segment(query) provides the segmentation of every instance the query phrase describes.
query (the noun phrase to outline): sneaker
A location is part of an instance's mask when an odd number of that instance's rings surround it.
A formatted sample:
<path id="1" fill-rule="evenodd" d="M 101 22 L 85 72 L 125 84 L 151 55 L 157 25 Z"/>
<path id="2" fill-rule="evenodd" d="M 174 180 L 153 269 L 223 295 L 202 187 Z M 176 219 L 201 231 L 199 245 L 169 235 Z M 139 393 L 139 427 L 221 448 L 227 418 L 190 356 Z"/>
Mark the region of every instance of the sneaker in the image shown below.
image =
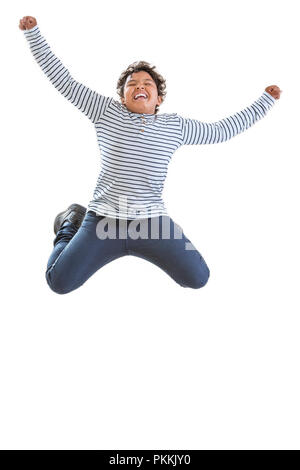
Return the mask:
<path id="1" fill-rule="evenodd" d="M 54 223 L 54 232 L 56 235 L 58 231 L 62 225 L 65 220 L 67 220 L 71 222 L 78 228 L 79 228 L 83 220 L 86 213 L 86 208 L 78 204 L 72 204 L 64 211 L 59 213 L 56 217 Z"/>

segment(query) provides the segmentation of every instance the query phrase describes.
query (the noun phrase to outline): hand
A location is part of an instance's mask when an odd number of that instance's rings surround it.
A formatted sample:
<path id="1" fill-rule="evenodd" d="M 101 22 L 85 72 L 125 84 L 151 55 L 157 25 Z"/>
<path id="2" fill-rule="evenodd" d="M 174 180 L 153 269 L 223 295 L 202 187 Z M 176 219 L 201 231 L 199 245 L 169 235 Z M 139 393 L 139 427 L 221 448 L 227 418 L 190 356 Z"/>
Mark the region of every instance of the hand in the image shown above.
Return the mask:
<path id="1" fill-rule="evenodd" d="M 278 86 L 274 85 L 270 85 L 272 86 L 269 86 L 264 90 L 273 96 L 273 98 L 278 99 L 280 98 L 280 92 L 281 94 L 282 90 L 280 90 Z"/>
<path id="2" fill-rule="evenodd" d="M 31 16 L 24 16 L 21 20 L 20 18 L 19 27 L 22 30 L 27 30 L 31 29 L 38 24 L 35 18 Z"/>

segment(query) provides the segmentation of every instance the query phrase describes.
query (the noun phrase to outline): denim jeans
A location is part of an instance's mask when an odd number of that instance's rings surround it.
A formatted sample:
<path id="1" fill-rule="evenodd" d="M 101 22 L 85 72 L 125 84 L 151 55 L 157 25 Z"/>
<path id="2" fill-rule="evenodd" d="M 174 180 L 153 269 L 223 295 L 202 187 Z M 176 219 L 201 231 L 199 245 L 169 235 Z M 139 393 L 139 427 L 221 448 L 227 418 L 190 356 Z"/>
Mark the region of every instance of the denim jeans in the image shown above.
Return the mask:
<path id="1" fill-rule="evenodd" d="M 209 269 L 201 255 L 183 232 L 181 227 L 168 216 L 160 216 L 142 219 L 113 219 L 88 210 L 79 229 L 71 222 L 66 219 L 57 233 L 53 243 L 54 247 L 47 264 L 46 279 L 49 286 L 55 293 L 62 294 L 71 292 L 84 284 L 95 272 L 108 263 L 123 256 L 132 255 L 149 261 L 160 268 L 182 287 L 201 288 L 207 283 L 210 274 Z"/>

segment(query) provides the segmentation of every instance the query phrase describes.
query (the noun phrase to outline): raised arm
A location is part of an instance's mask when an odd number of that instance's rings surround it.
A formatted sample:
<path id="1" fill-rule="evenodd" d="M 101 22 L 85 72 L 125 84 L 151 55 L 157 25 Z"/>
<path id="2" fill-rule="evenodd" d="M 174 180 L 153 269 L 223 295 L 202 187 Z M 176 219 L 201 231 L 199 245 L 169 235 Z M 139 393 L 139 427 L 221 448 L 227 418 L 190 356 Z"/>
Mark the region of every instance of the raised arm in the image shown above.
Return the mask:
<path id="1" fill-rule="evenodd" d="M 266 91 L 264 91 L 260 98 L 253 103 L 252 105 L 233 115 L 216 122 L 210 123 L 202 122 L 197 120 L 179 117 L 182 133 L 182 141 L 181 145 L 210 144 L 218 143 L 226 141 L 249 128 L 251 126 L 257 121 L 266 115 L 267 111 L 273 106 L 275 99 L 271 94 Z"/>
<path id="2" fill-rule="evenodd" d="M 19 28 L 24 31 L 25 36 L 29 43 L 32 54 L 43 71 L 47 76 L 58 91 L 64 96 L 82 112 L 94 123 L 98 121 L 103 113 L 108 102 L 112 98 L 104 96 L 76 81 L 70 74 L 68 70 L 54 54 L 44 38 L 41 34 L 35 18 L 27 16 L 20 20 Z"/>

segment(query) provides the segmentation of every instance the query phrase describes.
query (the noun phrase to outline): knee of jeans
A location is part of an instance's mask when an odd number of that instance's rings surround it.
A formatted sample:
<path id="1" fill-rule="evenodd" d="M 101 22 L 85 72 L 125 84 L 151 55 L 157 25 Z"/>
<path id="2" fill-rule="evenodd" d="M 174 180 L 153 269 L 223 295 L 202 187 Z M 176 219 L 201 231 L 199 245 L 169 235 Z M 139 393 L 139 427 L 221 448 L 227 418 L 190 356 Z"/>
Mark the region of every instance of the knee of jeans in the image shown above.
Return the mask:
<path id="1" fill-rule="evenodd" d="M 196 272 L 191 275 L 187 281 L 183 286 L 184 287 L 189 287 L 193 289 L 198 289 L 204 287 L 207 283 L 210 275 L 210 271 L 208 267 L 204 266 L 201 270 Z"/>
<path id="2" fill-rule="evenodd" d="M 51 275 L 51 271 L 48 269 L 45 274 L 46 280 L 48 285 L 52 291 L 58 294 L 66 294 L 74 290 L 74 288 L 68 285 L 67 282 L 62 282 L 56 278 L 52 278 Z"/>

